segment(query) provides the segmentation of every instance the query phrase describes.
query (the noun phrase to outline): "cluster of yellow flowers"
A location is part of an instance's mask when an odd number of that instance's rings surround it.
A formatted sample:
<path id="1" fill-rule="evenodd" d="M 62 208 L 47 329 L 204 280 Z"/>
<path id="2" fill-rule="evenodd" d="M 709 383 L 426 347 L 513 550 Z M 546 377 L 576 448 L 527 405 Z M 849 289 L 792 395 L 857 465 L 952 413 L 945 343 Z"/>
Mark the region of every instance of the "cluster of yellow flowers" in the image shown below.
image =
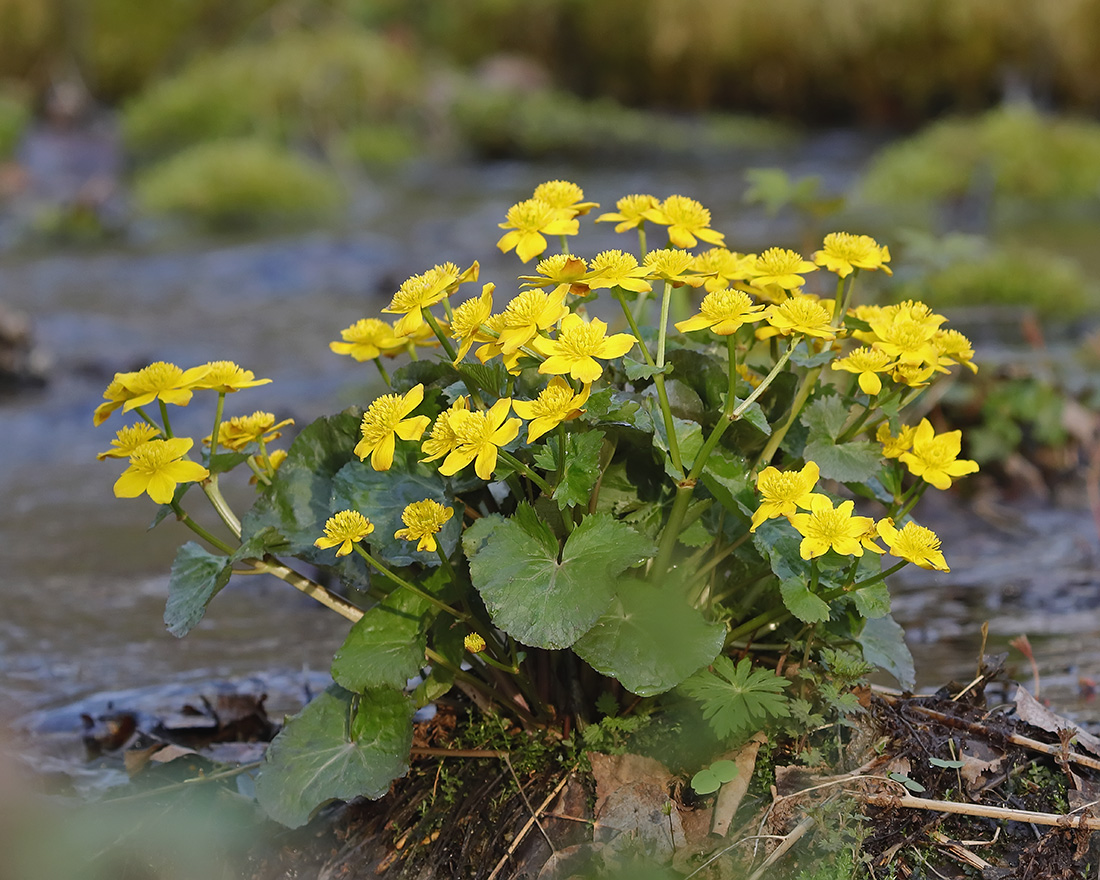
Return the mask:
<path id="1" fill-rule="evenodd" d="M 454 510 L 430 498 L 408 504 L 403 511 L 402 518 L 405 527 L 394 532 L 395 538 L 418 542 L 417 551 L 437 552 L 438 547 L 435 536 L 453 516 Z M 324 535 L 315 541 L 315 546 L 321 549 L 337 547 L 336 556 L 346 555 L 375 530 L 375 525 L 358 511 L 344 509 L 328 519 L 324 528 Z"/>
<path id="2" fill-rule="evenodd" d="M 136 497 L 147 493 L 156 503 L 170 503 L 179 484 L 207 480 L 211 475 L 207 468 L 186 458 L 194 443 L 194 439 L 173 436 L 166 405 L 187 406 L 196 390 L 210 390 L 219 393 L 219 401 L 228 393 L 269 383 L 271 379 L 255 379 L 254 374 L 230 361 L 217 361 L 185 370 L 174 364 L 160 361 L 137 371 L 117 373 L 104 392 L 105 402 L 94 411 L 93 424 L 100 425 L 116 410 L 136 414 L 143 420 L 118 430 L 110 448 L 96 456 L 101 460 L 108 458 L 127 458 L 128 466 L 113 486 L 116 497 Z M 220 404 L 218 414 L 218 446 L 234 452 L 241 452 L 251 443 L 259 444 L 260 452 L 249 457 L 249 464 L 259 477 L 270 477 L 286 457 L 285 450 L 267 450 L 265 445 L 281 436 L 279 429 L 293 423 L 290 419 L 277 422 L 273 414 L 260 411 L 222 421 Z M 157 401 L 161 409 L 161 424 L 146 414 L 143 408 Z M 209 436 L 204 441 L 208 446 L 212 442 Z"/>
<path id="3" fill-rule="evenodd" d="M 940 541 L 933 531 L 910 520 L 899 531 L 891 518 L 885 518 L 875 523 L 871 517 L 853 515 L 854 502 L 847 500 L 834 507 L 831 499 L 814 491 L 820 475 L 818 464 L 810 460 L 800 471 L 780 471 L 773 467 L 766 468 L 758 476 L 757 484 L 762 500 L 753 516 L 750 531 L 754 531 L 768 519 L 785 517 L 802 537 L 799 554 L 805 559 L 812 559 L 832 550 L 843 556 L 862 556 L 865 549 L 880 554 L 887 552 L 875 542 L 880 538 L 885 541 L 892 555 L 927 569 L 950 570 L 940 549 Z M 955 462 L 960 466 L 974 462 Z"/>

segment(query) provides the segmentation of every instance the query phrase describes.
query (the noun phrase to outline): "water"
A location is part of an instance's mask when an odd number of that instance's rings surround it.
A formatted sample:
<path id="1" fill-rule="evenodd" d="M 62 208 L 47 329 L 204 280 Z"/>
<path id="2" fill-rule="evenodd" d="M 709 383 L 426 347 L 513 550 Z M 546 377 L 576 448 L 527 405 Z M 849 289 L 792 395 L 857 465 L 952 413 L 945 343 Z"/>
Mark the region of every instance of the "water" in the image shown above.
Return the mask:
<path id="1" fill-rule="evenodd" d="M 93 429 L 90 416 L 112 374 L 163 358 L 186 366 L 228 357 L 274 383 L 229 397 L 227 414 L 266 408 L 303 426 L 317 416 L 367 402 L 380 390 L 372 368 L 332 354 L 326 345 L 353 321 L 376 313 L 404 278 L 447 259 L 466 266 L 475 256 L 483 262 L 482 280 L 514 278 L 514 256 L 502 257 L 491 247 L 506 209 L 544 180 L 563 177 L 580 182 L 588 196 L 610 209 L 617 197 L 630 192 L 683 193 L 705 201 L 732 248 L 750 250 L 796 237 L 793 226 L 740 206 L 745 168 L 783 161 L 796 175 L 826 169 L 826 187 L 839 192 L 853 180 L 871 145 L 840 135 L 778 157 L 757 155 L 663 170 L 658 181 L 643 168 L 593 169 L 513 163 L 461 168 L 421 166 L 362 195 L 348 228 L 255 242 L 193 242 L 171 249 L 72 253 L 0 261 L 0 294 L 7 305 L 32 315 L 39 342 L 54 359 L 47 388 L 0 403 L 0 564 L 5 610 L 0 622 L 0 717 L 36 712 L 33 723 L 55 729 L 78 724 L 78 711 L 105 706 L 111 695 L 147 706 L 179 699 L 179 687 L 210 688 L 213 681 L 235 680 L 270 692 L 272 715 L 294 710 L 343 639 L 348 624 L 278 581 L 240 578 L 216 599 L 203 623 L 181 641 L 167 634 L 161 621 L 169 566 L 177 546 L 191 534 L 171 521 L 147 533 L 152 503 L 114 499 L 110 488 L 121 467 L 93 457 L 109 443 L 119 418 Z M 1077 676 L 1100 678 L 1094 530 L 1084 514 L 1046 510 L 993 548 L 982 543 L 987 524 L 971 523 L 977 533 L 965 541 L 945 535 L 954 574 L 925 580 L 920 572 L 899 584 L 898 618 L 909 629 L 922 685 L 937 685 L 952 677 L 968 680 L 977 650 L 977 627 L 988 618 L 997 646 L 1023 631 L 1033 636 L 1051 692 L 1086 712 L 1092 704 L 1077 699 Z M 181 432 L 208 433 L 209 412 L 178 412 Z M 585 242 L 593 250 L 624 245 L 607 224 Z M 1071 556 L 1082 563 L 1070 573 L 1056 566 Z M 1043 578 L 1058 586 L 1058 602 L 1051 604 Z M 238 486 L 232 496 L 245 508 L 249 489 Z"/>

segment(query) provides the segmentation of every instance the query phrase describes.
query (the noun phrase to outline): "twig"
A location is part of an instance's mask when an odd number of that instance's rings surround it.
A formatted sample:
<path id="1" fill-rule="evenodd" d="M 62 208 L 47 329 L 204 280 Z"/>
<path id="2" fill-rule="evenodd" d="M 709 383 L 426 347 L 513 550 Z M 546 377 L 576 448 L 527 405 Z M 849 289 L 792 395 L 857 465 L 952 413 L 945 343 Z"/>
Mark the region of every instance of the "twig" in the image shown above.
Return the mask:
<path id="1" fill-rule="evenodd" d="M 939 831 L 933 831 L 930 836 L 940 847 L 943 852 L 955 859 L 980 871 L 993 866 L 989 863 L 965 847 L 962 842 L 952 840 Z"/>
<path id="2" fill-rule="evenodd" d="M 784 837 L 783 841 L 747 880 L 759 880 L 775 862 L 794 846 L 796 842 L 812 828 L 816 820 L 810 816 L 806 816 L 791 832 Z"/>
<path id="3" fill-rule="evenodd" d="M 1075 828 L 1083 828 L 1093 831 L 1100 830 L 1100 819 L 1088 817 L 1046 813 L 948 801 L 940 801 L 907 795 L 889 795 L 852 792 L 854 796 L 862 798 L 866 803 L 875 806 L 894 808 L 899 807 L 990 818 L 1052 826 Z"/>
<path id="4" fill-rule="evenodd" d="M 544 800 L 540 805 L 537 811 L 532 811 L 532 815 L 520 831 L 511 845 L 495 866 L 487 880 L 495 880 L 504 866 L 524 840 L 533 824 L 537 824 L 537 815 L 546 809 L 553 800 L 565 786 L 569 779 L 572 771 L 565 775 L 554 789 Z"/>

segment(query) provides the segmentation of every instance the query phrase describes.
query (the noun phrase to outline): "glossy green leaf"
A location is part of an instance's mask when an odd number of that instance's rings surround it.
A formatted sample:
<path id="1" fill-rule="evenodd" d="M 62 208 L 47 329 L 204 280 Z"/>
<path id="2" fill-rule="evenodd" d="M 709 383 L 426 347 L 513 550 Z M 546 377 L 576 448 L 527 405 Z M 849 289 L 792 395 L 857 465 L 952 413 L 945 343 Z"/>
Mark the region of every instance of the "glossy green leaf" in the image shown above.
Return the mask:
<path id="1" fill-rule="evenodd" d="M 891 605 L 891 599 L 888 587 L 883 581 L 854 591 L 851 595 L 857 610 L 864 618 L 880 618 L 890 613 Z"/>
<path id="2" fill-rule="evenodd" d="M 572 646 L 578 655 L 596 670 L 620 681 L 629 691 L 642 696 L 650 696 L 670 690 L 701 667 L 711 662 L 722 648 L 725 632 L 725 626 L 709 622 L 675 590 L 663 589 L 641 581 L 624 581 L 615 600 L 590 630 Z"/>
<path id="3" fill-rule="evenodd" d="M 882 461 L 882 451 L 879 445 L 870 441 L 860 440 L 837 445 L 828 440 L 815 440 L 806 443 L 803 453 L 804 459 L 818 464 L 822 478 L 845 482 L 865 482 L 878 474 Z"/>
<path id="4" fill-rule="evenodd" d="M 667 364 L 663 367 L 659 367 L 634 360 L 628 357 L 623 357 L 623 368 L 627 378 L 633 381 L 641 378 L 648 379 L 653 377 L 654 375 L 670 373 L 673 369 L 671 364 Z"/>
<path id="5" fill-rule="evenodd" d="M 569 434 L 566 443 L 565 468 L 560 480 L 554 492 L 554 499 L 562 510 L 579 505 L 586 508 L 591 494 L 600 473 L 599 464 L 604 434 L 599 431 L 588 431 L 577 434 Z"/>
<path id="6" fill-rule="evenodd" d="M 335 681 L 348 690 L 358 692 L 381 687 L 404 688 L 408 680 L 417 674 L 425 662 L 426 636 L 424 630 L 425 614 L 431 606 L 426 600 L 405 589 L 398 588 L 385 600 L 367 611 L 353 626 L 333 660 L 332 674 Z"/>
<path id="7" fill-rule="evenodd" d="M 811 439 L 821 439 L 825 438 L 832 441 L 836 440 L 848 418 L 848 407 L 840 397 L 834 395 L 819 397 L 806 406 L 799 418 L 808 429 Z"/>
<path id="8" fill-rule="evenodd" d="M 630 426 L 647 433 L 652 430 L 652 420 L 649 414 L 643 409 L 638 401 L 628 394 L 608 388 L 593 393 L 587 402 L 581 418 L 592 424 L 608 424 Z"/>
<path id="9" fill-rule="evenodd" d="M 462 543 L 470 564 L 471 580 L 485 602 L 494 624 L 524 644 L 551 649 L 567 648 L 594 623 L 613 598 L 618 575 L 656 552 L 652 543 L 629 526 L 603 514 L 589 515 L 569 536 L 559 556 L 558 543 L 551 530 L 528 505 L 521 505 L 512 518 L 483 517 L 467 530 Z"/>
<path id="10" fill-rule="evenodd" d="M 740 420 L 750 424 L 766 436 L 770 436 L 772 432 L 772 428 L 758 402 L 753 401 L 740 415 Z"/>
<path id="11" fill-rule="evenodd" d="M 810 590 L 805 579 L 798 576 L 781 581 L 780 590 L 784 604 L 788 610 L 798 619 L 807 623 L 819 623 L 828 620 L 830 615 L 830 608 L 827 602 Z"/>
<path id="12" fill-rule="evenodd" d="M 905 642 L 903 629 L 890 615 L 867 620 L 857 639 L 862 649 L 866 661 L 889 672 L 907 690 L 915 687 L 915 671 L 913 659 Z"/>
<path id="13" fill-rule="evenodd" d="M 331 801 L 358 797 L 379 798 L 387 793 L 392 781 L 406 773 L 412 740 L 413 702 L 400 691 L 392 689 L 376 689 L 359 696 L 333 684 L 289 720 L 270 745 L 256 787 L 257 800 L 271 818 L 289 827 L 301 827 L 322 806 Z"/>
<path id="14" fill-rule="evenodd" d="M 696 422 L 682 419 L 673 416 L 672 420 L 682 463 L 685 469 L 690 468 L 704 441 L 701 425 Z M 655 415 L 654 422 L 653 444 L 666 453 L 669 452 L 668 439 L 664 421 L 659 415 Z M 682 478 L 681 474 L 676 473 L 671 461 L 671 457 L 667 455 L 664 458 L 666 473 L 677 479 Z"/>
<path id="15" fill-rule="evenodd" d="M 181 638 L 200 622 L 210 601 L 229 581 L 232 573 L 230 559 L 224 556 L 211 553 L 194 542 L 187 542 L 179 548 L 171 569 L 168 598 L 164 614 L 164 621 L 170 633 Z"/>

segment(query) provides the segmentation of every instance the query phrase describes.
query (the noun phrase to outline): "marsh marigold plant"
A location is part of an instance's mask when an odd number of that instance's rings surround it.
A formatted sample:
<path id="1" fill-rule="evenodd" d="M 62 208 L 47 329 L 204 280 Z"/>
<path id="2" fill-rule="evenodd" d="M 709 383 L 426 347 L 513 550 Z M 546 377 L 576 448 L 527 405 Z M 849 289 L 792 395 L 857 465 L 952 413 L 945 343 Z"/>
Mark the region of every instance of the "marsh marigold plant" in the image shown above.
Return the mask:
<path id="1" fill-rule="evenodd" d="M 658 718 L 668 694 L 697 703 L 718 754 L 766 728 L 797 729 L 816 701 L 815 663 L 840 651 L 881 666 L 910 686 L 912 666 L 891 611 L 887 577 L 907 564 L 947 573 L 951 548 L 912 518 L 922 493 L 945 490 L 976 469 L 957 430 L 906 414 L 944 375 L 975 367 L 970 342 L 922 302 L 860 303 L 862 277 L 890 275 L 888 248 L 864 233 L 832 232 L 810 258 L 780 243 L 757 254 L 729 250 L 707 207 L 688 195 L 626 195 L 602 215 L 573 182 L 555 180 L 518 199 L 484 241 L 516 261 L 516 274 L 482 279 L 478 261 L 464 269 L 447 258 L 400 283 L 382 312 L 330 331 L 357 387 L 373 381 L 375 395 L 303 427 L 289 447 L 272 448 L 293 422 L 250 406 L 235 414 L 225 407 L 268 381 L 227 360 L 185 368 L 164 362 L 114 376 L 92 421 L 123 420 L 102 460 L 121 464 L 115 495 L 147 497 L 194 532 L 172 568 L 165 622 L 176 636 L 187 633 L 236 574 L 272 574 L 337 612 L 348 632 L 332 664 L 333 685 L 288 722 L 269 750 L 255 793 L 271 817 L 298 826 L 331 798 L 383 795 L 408 766 L 413 714 L 457 687 L 481 706 L 532 730 L 556 726 L 563 736 L 596 721 L 618 694 L 630 693 L 629 710 Z M 239 467 L 255 486 L 255 501 L 241 514 L 228 503 L 219 483 Z M 170 415 L 180 407 L 201 407 L 210 426 L 202 442 L 175 434 Z M 592 223 L 614 224 L 619 246 L 594 252 L 585 235 Z M 777 668 L 794 658 L 802 669 L 797 699 Z"/>

